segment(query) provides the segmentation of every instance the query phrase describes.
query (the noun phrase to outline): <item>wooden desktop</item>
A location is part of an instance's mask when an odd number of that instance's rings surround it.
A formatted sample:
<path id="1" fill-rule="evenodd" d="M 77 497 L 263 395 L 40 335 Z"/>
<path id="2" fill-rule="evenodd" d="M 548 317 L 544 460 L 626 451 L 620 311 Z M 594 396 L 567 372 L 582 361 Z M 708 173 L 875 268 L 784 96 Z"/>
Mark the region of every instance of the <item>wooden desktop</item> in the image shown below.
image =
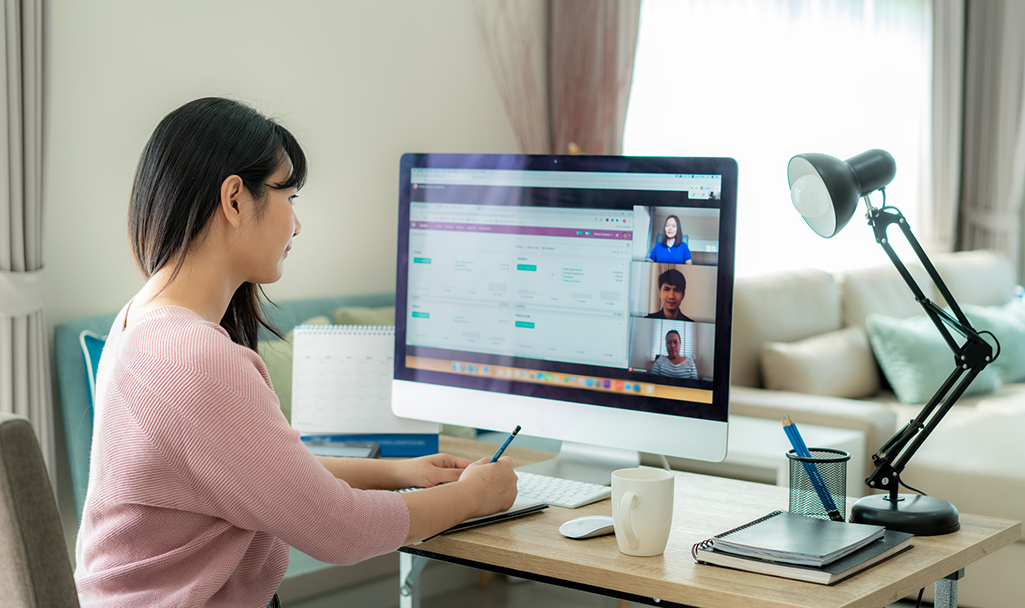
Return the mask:
<path id="1" fill-rule="evenodd" d="M 402 591 L 405 605 L 416 605 L 416 579 L 424 563 L 415 555 L 588 591 L 622 599 L 658 606 L 735 607 L 879 608 L 915 593 L 921 588 L 956 574 L 980 558 L 1020 539 L 1021 522 L 961 513 L 962 530 L 948 535 L 916 538 L 912 549 L 833 586 L 820 585 L 696 564 L 689 553 L 693 544 L 771 512 L 788 508 L 788 488 L 679 472 L 676 479 L 675 512 L 669 544 L 663 556 L 643 558 L 621 555 L 613 535 L 580 541 L 562 537 L 557 530 L 563 522 L 585 515 L 611 515 L 611 503 L 607 500 L 573 510 L 552 507 L 533 515 L 436 537 L 425 542 L 402 548 L 403 581 L 409 582 Z M 494 453 L 495 445 L 443 436 L 441 450 L 475 460 Z M 510 447 L 506 453 L 520 465 L 550 458 L 552 454 Z M 956 579 L 947 579 L 952 586 L 956 601 Z"/>

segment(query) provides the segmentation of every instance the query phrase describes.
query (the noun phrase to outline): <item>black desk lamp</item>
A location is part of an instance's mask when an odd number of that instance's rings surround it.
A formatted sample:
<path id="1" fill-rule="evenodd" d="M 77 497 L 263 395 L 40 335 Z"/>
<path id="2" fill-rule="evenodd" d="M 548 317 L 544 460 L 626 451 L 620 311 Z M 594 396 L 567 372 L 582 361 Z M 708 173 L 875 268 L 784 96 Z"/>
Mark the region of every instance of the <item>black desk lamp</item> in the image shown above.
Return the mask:
<path id="1" fill-rule="evenodd" d="M 895 176 L 896 168 L 894 158 L 884 150 L 875 149 L 857 155 L 845 161 L 823 154 L 813 153 L 794 156 L 787 167 L 793 204 L 816 233 L 826 238 L 836 235 L 851 219 L 860 198 L 864 198 L 867 209 L 867 221 L 874 231 L 875 237 L 947 343 L 954 355 L 954 370 L 916 417 L 885 442 L 872 457 L 876 467 L 865 481 L 869 488 L 887 490 L 889 494 L 874 494 L 860 499 L 852 506 L 851 521 L 879 525 L 920 535 L 934 535 L 954 532 L 960 528 L 958 511 L 952 504 L 941 499 L 917 494 L 899 494 L 900 475 L 909 461 L 976 376 L 995 358 L 992 347 L 975 331 L 953 298 L 931 262 L 911 231 L 905 218 L 897 208 L 885 205 L 885 187 Z M 953 313 L 948 313 L 926 297 L 888 242 L 886 231 L 891 224 L 897 224 Z M 868 195 L 877 190 L 883 193 L 883 207 L 873 207 Z M 948 327 L 965 339 L 964 344 L 957 344 Z"/>

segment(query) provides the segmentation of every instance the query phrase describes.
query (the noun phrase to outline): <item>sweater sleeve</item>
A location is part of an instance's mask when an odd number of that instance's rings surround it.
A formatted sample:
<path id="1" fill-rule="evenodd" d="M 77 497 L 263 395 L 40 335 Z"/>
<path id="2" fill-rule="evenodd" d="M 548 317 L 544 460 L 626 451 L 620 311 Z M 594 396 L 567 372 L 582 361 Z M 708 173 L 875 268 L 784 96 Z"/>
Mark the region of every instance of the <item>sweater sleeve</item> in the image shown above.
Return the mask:
<path id="1" fill-rule="evenodd" d="M 393 492 L 356 490 L 333 477 L 309 452 L 281 413 L 265 367 L 256 353 L 232 342 L 217 325 L 203 323 L 192 324 L 187 331 L 156 335 L 143 348 L 124 354 L 135 373 L 123 377 L 129 412 L 158 453 L 174 473 L 175 479 L 151 481 L 138 488 L 138 500 L 144 504 L 192 511 L 218 517 L 240 528 L 267 532 L 319 560 L 345 565 L 398 549 L 408 533 L 409 515 L 403 499 Z"/>

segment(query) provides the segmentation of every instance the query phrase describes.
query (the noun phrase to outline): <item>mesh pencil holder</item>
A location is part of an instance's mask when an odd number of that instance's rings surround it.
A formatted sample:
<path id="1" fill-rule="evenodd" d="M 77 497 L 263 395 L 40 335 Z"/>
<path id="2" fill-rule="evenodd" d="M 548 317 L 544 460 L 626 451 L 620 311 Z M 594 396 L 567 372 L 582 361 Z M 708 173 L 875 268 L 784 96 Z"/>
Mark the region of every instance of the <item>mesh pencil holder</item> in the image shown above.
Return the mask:
<path id="1" fill-rule="evenodd" d="M 798 456 L 794 450 L 788 451 L 790 481 L 789 494 L 789 511 L 795 513 L 829 520 L 828 510 L 819 488 L 820 484 L 841 515 L 846 515 L 846 484 L 847 464 L 850 459 L 850 454 L 843 450 L 827 448 L 809 448 L 810 458 Z M 818 471 L 818 480 L 813 480 L 814 473 L 810 469 Z"/>

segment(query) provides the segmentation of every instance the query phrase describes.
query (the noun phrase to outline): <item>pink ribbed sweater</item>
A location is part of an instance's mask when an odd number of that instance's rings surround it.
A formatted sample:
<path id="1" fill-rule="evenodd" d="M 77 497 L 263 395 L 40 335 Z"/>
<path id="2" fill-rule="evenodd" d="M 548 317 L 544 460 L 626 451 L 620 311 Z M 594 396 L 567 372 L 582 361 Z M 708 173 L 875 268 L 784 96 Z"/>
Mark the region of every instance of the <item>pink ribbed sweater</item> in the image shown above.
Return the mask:
<path id="1" fill-rule="evenodd" d="M 409 516 L 403 499 L 391 492 L 354 490 L 328 473 L 308 451 L 282 415 L 264 363 L 254 351 L 233 343 L 222 328 L 181 307 L 164 307 L 148 312 L 124 330 L 127 305 L 114 322 L 99 365 L 89 485 L 77 546 L 76 583 L 83 607 L 144 606 L 229 606 L 264 608 L 286 573 L 289 544 L 322 561 L 349 564 L 399 548 L 408 532 Z"/>

